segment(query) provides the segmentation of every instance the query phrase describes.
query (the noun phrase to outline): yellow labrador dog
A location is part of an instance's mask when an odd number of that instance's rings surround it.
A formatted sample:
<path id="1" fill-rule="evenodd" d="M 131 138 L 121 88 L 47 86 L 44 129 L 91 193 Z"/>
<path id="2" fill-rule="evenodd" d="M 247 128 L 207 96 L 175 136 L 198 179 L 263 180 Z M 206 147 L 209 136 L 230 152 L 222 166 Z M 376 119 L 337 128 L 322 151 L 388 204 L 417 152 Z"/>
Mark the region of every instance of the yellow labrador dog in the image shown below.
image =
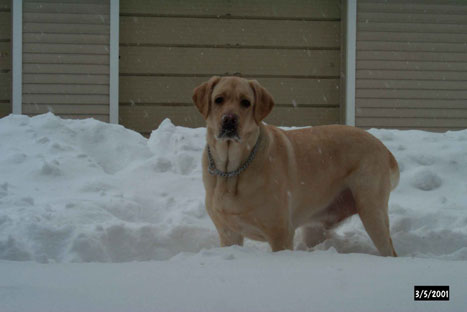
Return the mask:
<path id="1" fill-rule="evenodd" d="M 389 193 L 397 186 L 399 179 L 398 165 L 394 157 L 380 141 L 369 133 L 354 127 L 340 125 L 322 126 L 296 130 L 285 131 L 273 126 L 263 124 L 262 120 L 270 113 L 274 105 L 273 98 L 258 82 L 237 77 L 213 77 L 193 90 L 193 101 L 207 122 L 207 144 L 202 158 L 203 170 L 203 180 L 206 192 L 206 208 L 219 234 L 221 246 L 242 245 L 244 237 L 269 243 L 273 251 L 292 249 L 295 230 L 303 226 L 304 241 L 307 246 L 311 247 L 325 240 L 326 233 L 348 217 L 358 213 L 367 232 L 382 256 L 397 256 L 390 236 L 388 213 Z"/>

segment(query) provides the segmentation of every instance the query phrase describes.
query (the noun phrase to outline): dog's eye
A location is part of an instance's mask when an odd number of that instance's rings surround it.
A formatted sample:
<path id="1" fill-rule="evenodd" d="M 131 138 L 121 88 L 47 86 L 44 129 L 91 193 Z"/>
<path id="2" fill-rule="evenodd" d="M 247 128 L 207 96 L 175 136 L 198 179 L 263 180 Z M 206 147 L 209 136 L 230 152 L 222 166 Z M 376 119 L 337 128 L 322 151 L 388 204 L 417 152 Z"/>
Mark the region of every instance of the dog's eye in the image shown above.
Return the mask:
<path id="1" fill-rule="evenodd" d="M 218 97 L 215 99 L 215 103 L 218 104 L 222 104 L 224 102 L 224 98 L 222 97 Z"/>
<path id="2" fill-rule="evenodd" d="M 249 100 L 244 99 L 244 100 L 241 101 L 241 105 L 246 108 L 248 108 L 251 104 Z"/>

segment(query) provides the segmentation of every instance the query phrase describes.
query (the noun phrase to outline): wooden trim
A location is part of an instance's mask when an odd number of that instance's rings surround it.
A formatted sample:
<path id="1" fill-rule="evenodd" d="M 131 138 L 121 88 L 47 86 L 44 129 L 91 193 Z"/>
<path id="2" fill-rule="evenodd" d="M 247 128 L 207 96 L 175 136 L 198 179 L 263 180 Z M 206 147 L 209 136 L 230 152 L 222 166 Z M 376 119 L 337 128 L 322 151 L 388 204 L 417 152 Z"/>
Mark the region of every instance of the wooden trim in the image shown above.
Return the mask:
<path id="1" fill-rule="evenodd" d="M 12 110 L 13 114 L 22 114 L 22 1 L 12 1 L 12 98 Z"/>
<path id="2" fill-rule="evenodd" d="M 355 85 L 356 63 L 356 35 L 357 13 L 357 0 L 347 0 L 346 7 L 346 44 L 345 51 L 346 57 L 345 64 L 345 125 L 355 126 Z"/>
<path id="3" fill-rule="evenodd" d="M 109 90 L 109 117 L 110 123 L 118 124 L 119 120 L 119 0 L 110 0 L 110 66 L 109 73 L 110 77 Z"/>

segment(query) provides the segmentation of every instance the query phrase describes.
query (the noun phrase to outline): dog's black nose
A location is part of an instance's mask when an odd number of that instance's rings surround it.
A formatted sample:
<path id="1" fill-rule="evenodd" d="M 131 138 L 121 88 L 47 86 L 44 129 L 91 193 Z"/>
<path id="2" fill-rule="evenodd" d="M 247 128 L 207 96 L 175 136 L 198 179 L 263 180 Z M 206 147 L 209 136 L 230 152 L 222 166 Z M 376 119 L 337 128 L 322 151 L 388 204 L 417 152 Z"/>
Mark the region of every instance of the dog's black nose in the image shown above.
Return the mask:
<path id="1" fill-rule="evenodd" d="M 235 132 L 237 128 L 238 122 L 238 116 L 235 114 L 224 114 L 222 118 L 222 128 L 224 131 L 231 132 Z"/>

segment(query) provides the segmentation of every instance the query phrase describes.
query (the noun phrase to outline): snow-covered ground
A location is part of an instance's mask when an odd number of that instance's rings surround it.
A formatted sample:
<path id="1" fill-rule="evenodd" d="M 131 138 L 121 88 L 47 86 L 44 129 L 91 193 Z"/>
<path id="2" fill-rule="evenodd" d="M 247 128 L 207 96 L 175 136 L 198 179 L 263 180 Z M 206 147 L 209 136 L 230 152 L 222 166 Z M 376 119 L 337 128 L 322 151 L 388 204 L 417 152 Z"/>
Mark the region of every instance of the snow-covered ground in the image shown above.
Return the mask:
<path id="1" fill-rule="evenodd" d="M 0 260 L 0 311 L 310 311 L 456 311 L 467 310 L 467 131 L 432 133 L 417 131 L 371 130 L 395 154 L 401 169 L 401 182 L 391 196 L 389 212 L 394 246 L 400 257 L 396 259 L 379 257 L 357 217 L 353 217 L 336 230 L 335 235 L 311 251 L 271 253 L 266 244 L 248 241 L 245 247 L 218 248 L 217 234 L 204 209 L 204 191 L 201 179 L 200 156 L 205 143 L 205 128 L 193 129 L 174 126 L 166 119 L 148 140 L 129 129 L 92 120 L 63 120 L 51 114 L 32 117 L 10 115 L 0 120 Z M 451 301 L 438 303 L 413 301 L 413 285 L 447 285 L 451 286 Z"/>

